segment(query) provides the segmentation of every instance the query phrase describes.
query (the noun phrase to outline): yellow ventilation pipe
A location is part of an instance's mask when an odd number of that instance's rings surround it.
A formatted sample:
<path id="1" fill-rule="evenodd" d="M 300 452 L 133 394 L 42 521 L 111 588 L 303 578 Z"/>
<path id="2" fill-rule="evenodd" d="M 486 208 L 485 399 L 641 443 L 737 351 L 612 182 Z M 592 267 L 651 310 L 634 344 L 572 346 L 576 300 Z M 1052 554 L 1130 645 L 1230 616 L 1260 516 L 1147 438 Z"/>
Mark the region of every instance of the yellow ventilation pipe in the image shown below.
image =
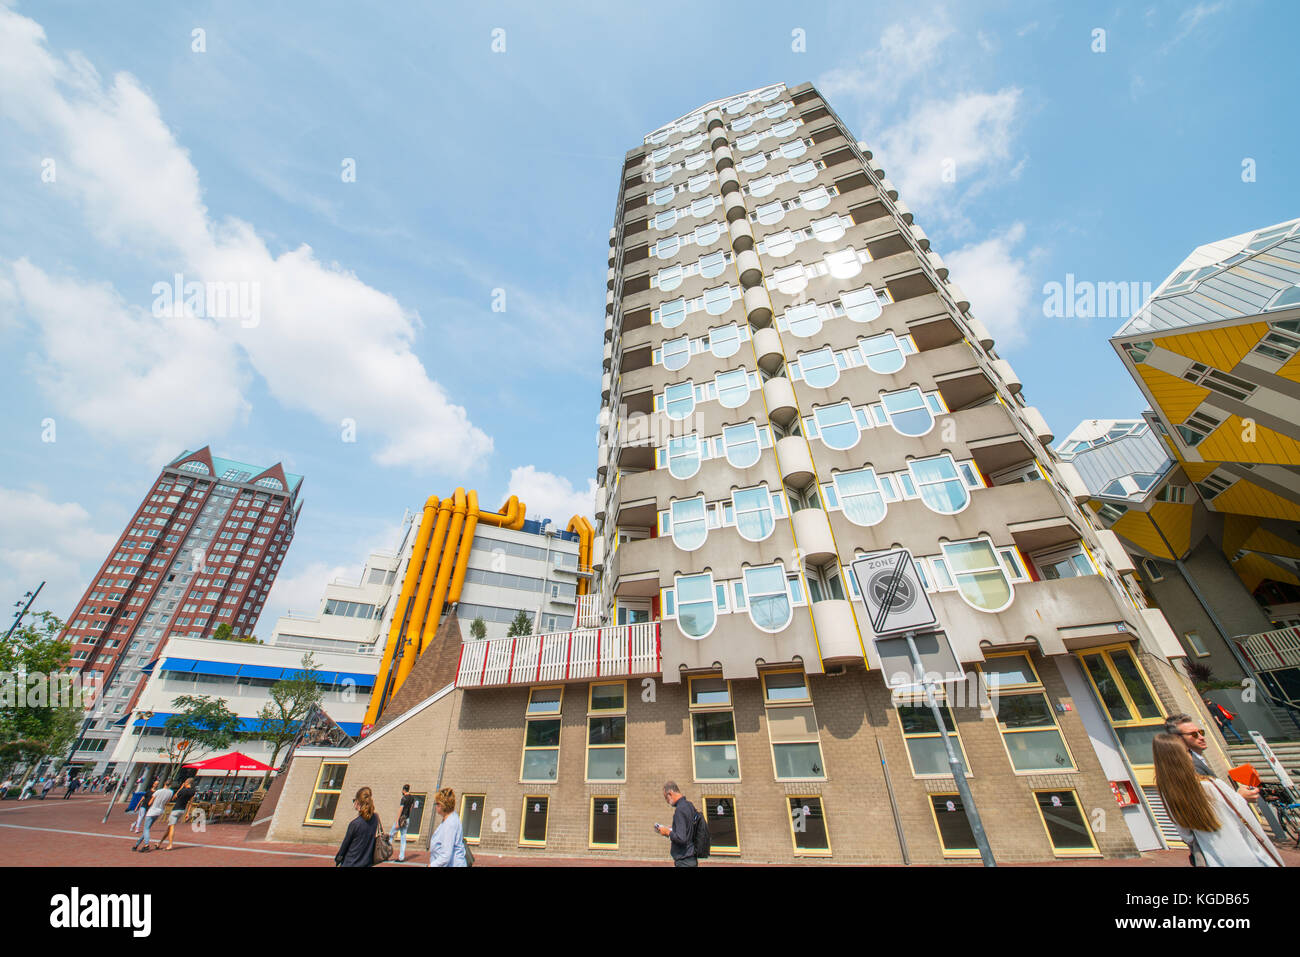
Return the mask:
<path id="1" fill-rule="evenodd" d="M 413 646 L 418 650 L 411 657 L 411 665 L 431 642 L 438 626 L 455 562 L 453 549 L 460 543 L 468 505 L 466 491 L 457 487 L 454 498 L 454 506 L 436 582 L 422 629 L 418 634 L 418 645 Z M 406 673 L 399 673 L 399 680 L 404 680 Z M 416 635 L 415 629 L 411 629 L 410 634 Z M 404 671 L 409 672 L 410 667 L 406 666 Z"/>
<path id="2" fill-rule="evenodd" d="M 438 569 L 441 563 L 455 502 L 450 496 L 441 500 L 437 522 L 430 543 L 415 602 L 415 606 L 405 628 L 401 659 L 396 664 L 397 672 L 389 693 L 390 699 L 401 686 L 418 656 L 419 650 L 418 637 L 428 609 L 430 593 L 434 588 Z"/>
<path id="3" fill-rule="evenodd" d="M 573 515 L 565 531 L 574 532 L 579 536 L 579 550 L 578 559 L 580 568 L 590 569 L 594 531 L 590 523 L 583 515 Z M 577 584 L 577 595 L 587 595 L 589 582 L 587 577 L 580 575 Z"/>
<path id="4" fill-rule="evenodd" d="M 389 635 L 364 719 L 362 725 L 373 724 L 377 717 L 386 680 L 401 636 L 404 613 L 416 589 L 422 563 L 426 557 L 430 537 L 432 533 L 440 500 L 434 494 L 426 500 L 421 521 L 391 623 Z"/>

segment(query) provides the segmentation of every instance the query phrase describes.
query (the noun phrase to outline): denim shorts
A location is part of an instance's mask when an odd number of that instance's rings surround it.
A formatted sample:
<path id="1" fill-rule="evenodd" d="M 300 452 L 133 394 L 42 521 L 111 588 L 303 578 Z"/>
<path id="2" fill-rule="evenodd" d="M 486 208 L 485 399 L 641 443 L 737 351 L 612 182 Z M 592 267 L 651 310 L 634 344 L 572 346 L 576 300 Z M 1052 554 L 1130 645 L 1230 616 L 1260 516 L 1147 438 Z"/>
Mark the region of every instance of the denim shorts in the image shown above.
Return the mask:
<path id="1" fill-rule="evenodd" d="M 184 812 L 183 810 L 172 810 L 169 815 L 168 823 L 168 827 L 173 827 L 179 823 Z"/>

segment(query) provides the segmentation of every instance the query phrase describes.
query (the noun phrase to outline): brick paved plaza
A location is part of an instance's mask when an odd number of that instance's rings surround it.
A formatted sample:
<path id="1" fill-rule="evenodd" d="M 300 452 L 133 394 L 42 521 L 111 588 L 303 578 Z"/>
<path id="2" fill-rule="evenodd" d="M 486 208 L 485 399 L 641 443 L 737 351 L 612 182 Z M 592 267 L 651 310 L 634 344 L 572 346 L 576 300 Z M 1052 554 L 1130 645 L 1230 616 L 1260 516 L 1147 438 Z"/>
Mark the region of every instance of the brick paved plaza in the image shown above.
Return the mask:
<path id="1" fill-rule="evenodd" d="M 133 853 L 130 849 L 137 836 L 128 831 L 135 817 L 122 812 L 120 804 L 105 824 L 101 822 L 108 798 L 102 794 L 77 795 L 65 801 L 59 788 L 46 800 L 0 801 L 0 866 L 255 867 L 333 867 L 334 846 L 244 841 L 249 825 L 215 824 L 198 833 L 185 824 L 177 828 L 174 850 Z M 1121 861 L 1041 862 L 1057 866 L 1096 866 L 1186 867 L 1185 851 L 1160 851 Z M 594 862 L 581 859 L 547 859 L 476 854 L 476 866 L 588 866 Z M 426 866 L 428 850 L 408 844 L 408 861 L 401 865 L 394 862 L 384 866 Z M 1300 853 L 1294 849 L 1280 850 L 1288 867 L 1300 867 Z M 668 866 L 666 846 L 664 860 L 618 863 L 625 866 Z M 734 863 L 714 858 L 707 865 L 738 866 Z M 154 828 L 154 842 L 165 833 L 165 828 Z"/>

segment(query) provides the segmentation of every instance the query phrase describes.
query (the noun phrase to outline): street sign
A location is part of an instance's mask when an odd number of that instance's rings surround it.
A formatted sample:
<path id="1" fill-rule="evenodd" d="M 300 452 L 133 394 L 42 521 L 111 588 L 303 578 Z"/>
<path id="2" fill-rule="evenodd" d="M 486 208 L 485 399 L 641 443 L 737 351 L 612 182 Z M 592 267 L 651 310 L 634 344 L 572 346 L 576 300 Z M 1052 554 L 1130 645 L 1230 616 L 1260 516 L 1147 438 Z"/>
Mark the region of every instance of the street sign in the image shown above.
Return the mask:
<path id="1" fill-rule="evenodd" d="M 936 617 L 919 577 L 912 555 L 907 549 L 895 549 L 862 556 L 853 561 L 851 567 L 868 613 L 868 619 L 877 639 L 898 633 L 934 629 Z"/>
<path id="2" fill-rule="evenodd" d="M 1274 772 L 1281 784 L 1290 791 L 1295 786 L 1282 764 L 1264 738 L 1258 731 L 1251 730 L 1248 733 L 1259 751 Z"/>
<path id="3" fill-rule="evenodd" d="M 968 676 L 958 662 L 950 642 L 945 634 L 932 632 L 913 636 L 920 660 L 919 670 L 911 655 L 907 639 L 903 636 L 875 639 L 875 648 L 880 658 L 882 675 L 888 688 L 893 689 L 921 686 L 928 682 L 941 684 L 966 681 Z"/>

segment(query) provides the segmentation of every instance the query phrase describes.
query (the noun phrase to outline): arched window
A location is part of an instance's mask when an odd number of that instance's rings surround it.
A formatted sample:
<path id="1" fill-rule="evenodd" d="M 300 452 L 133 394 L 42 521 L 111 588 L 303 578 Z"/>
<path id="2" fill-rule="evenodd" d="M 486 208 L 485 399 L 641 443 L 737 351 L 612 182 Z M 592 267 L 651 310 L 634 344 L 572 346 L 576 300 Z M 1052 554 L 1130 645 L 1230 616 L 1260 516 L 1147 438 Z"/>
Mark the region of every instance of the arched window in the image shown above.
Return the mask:
<path id="1" fill-rule="evenodd" d="M 770 128 L 770 133 L 779 138 L 786 137 L 795 131 L 797 124 L 793 119 L 786 119 L 774 125 Z"/>
<path id="2" fill-rule="evenodd" d="M 851 404 L 847 401 L 838 404 L 814 409 L 814 419 L 821 439 L 829 448 L 837 450 L 847 450 L 856 445 L 860 437 L 860 430 Z"/>
<path id="3" fill-rule="evenodd" d="M 211 474 L 211 471 L 207 465 L 199 461 L 192 460 L 186 462 L 179 466 L 180 470 L 206 475 Z"/>
<path id="4" fill-rule="evenodd" d="M 789 168 L 789 175 L 791 180 L 795 182 L 803 182 L 811 180 L 817 176 L 817 170 L 815 161 L 810 160 L 806 162 Z"/>
<path id="5" fill-rule="evenodd" d="M 698 437 L 692 434 L 686 436 L 670 438 L 668 444 L 668 462 L 670 474 L 677 479 L 686 479 L 692 477 L 698 472 L 701 460 Z"/>
<path id="6" fill-rule="evenodd" d="M 795 250 L 796 242 L 793 232 L 787 229 L 780 232 L 771 234 L 763 239 L 765 255 L 780 257 L 787 256 Z"/>
<path id="7" fill-rule="evenodd" d="M 686 317 L 686 303 L 685 298 L 675 300 L 662 303 L 659 309 L 659 322 L 665 328 L 670 329 L 679 326 Z"/>
<path id="8" fill-rule="evenodd" d="M 693 200 L 690 207 L 692 216 L 700 218 L 707 216 L 713 212 L 721 202 L 719 198 L 712 195 L 710 195 Z"/>
<path id="9" fill-rule="evenodd" d="M 819 186 L 800 193 L 799 198 L 801 207 L 809 211 L 816 211 L 828 205 L 832 196 L 825 186 Z"/>
<path id="10" fill-rule="evenodd" d="M 760 438 L 756 424 L 751 422 L 738 425 L 724 427 L 723 433 L 724 445 L 726 460 L 735 468 L 749 468 L 758 462 L 760 455 Z"/>
<path id="11" fill-rule="evenodd" d="M 989 612 L 998 612 L 1008 607 L 1013 599 L 1013 589 L 990 541 L 982 538 L 961 542 L 944 542 L 941 546 L 947 564 L 963 600 L 976 609 Z"/>
<path id="12" fill-rule="evenodd" d="M 840 297 L 840 301 L 844 308 L 847 316 L 855 322 L 869 322 L 879 317 L 882 312 L 882 305 L 873 288 L 868 286 L 862 289 L 844 293 Z"/>
<path id="13" fill-rule="evenodd" d="M 677 371 L 685 367 L 690 357 L 690 340 L 687 335 L 676 339 L 663 341 L 661 362 L 667 371 Z"/>
<path id="14" fill-rule="evenodd" d="M 675 577 L 674 592 L 678 625 L 681 631 L 689 637 L 698 639 L 708 636 L 716 623 L 716 611 L 714 587 L 711 573 L 706 572 L 701 574 Z"/>
<path id="15" fill-rule="evenodd" d="M 869 368 L 878 374 L 891 374 L 900 371 L 905 365 L 905 356 L 913 351 L 908 340 L 898 340 L 892 331 L 883 334 L 861 340 L 859 346 Z"/>
<path id="16" fill-rule="evenodd" d="M 722 274 L 726 265 L 726 253 L 722 249 L 703 256 L 699 261 L 699 272 L 702 278 L 710 279 Z"/>
<path id="17" fill-rule="evenodd" d="M 794 295 L 805 289 L 809 283 L 806 270 L 802 263 L 796 263 L 788 266 L 783 266 L 774 270 L 772 276 L 772 282 L 780 292 L 789 295 Z"/>
<path id="18" fill-rule="evenodd" d="M 934 417 L 919 388 L 915 387 L 891 393 L 883 393 L 881 397 L 882 406 L 890 423 L 899 434 L 911 437 L 917 437 L 927 434 L 934 424 Z"/>
<path id="19" fill-rule="evenodd" d="M 887 509 L 881 488 L 873 469 L 867 468 L 852 472 L 834 473 L 833 485 L 843 513 L 850 522 L 860 526 L 869 527 L 879 523 L 885 517 Z"/>
<path id="20" fill-rule="evenodd" d="M 744 158 L 738 165 L 741 170 L 751 173 L 759 171 L 767 165 L 767 158 L 765 154 L 760 152 Z"/>
<path id="21" fill-rule="evenodd" d="M 954 514 L 961 511 L 969 504 L 970 495 L 950 455 L 942 455 L 936 457 L 910 461 L 908 466 L 923 502 L 933 511 L 942 514 Z"/>
<path id="22" fill-rule="evenodd" d="M 717 399 L 724 408 L 738 408 L 747 402 L 751 391 L 751 380 L 750 373 L 743 368 L 715 374 L 715 380 Z"/>
<path id="23" fill-rule="evenodd" d="M 680 263 L 660 269 L 657 275 L 657 286 L 662 291 L 670 291 L 678 287 L 683 280 L 684 270 Z"/>
<path id="24" fill-rule="evenodd" d="M 680 421 L 686 419 L 695 409 L 695 389 L 692 379 L 687 381 L 666 386 L 663 395 L 665 413 L 671 419 Z"/>
<path id="25" fill-rule="evenodd" d="M 676 546 L 682 550 L 693 551 L 703 545 L 707 537 L 706 507 L 704 496 L 672 502 L 670 506 L 670 519 L 671 535 Z"/>
<path id="26" fill-rule="evenodd" d="M 809 337 L 819 332 L 823 325 L 819 307 L 816 303 L 811 302 L 794 305 L 787 309 L 784 316 L 786 328 L 791 334 L 797 337 Z"/>
<path id="27" fill-rule="evenodd" d="M 862 265 L 854 248 L 850 248 L 827 254 L 823 257 L 831 276 L 836 278 L 843 279 L 851 278 L 859 274 L 862 270 Z"/>
<path id="28" fill-rule="evenodd" d="M 671 236 L 660 240 L 655 246 L 655 255 L 661 259 L 668 259 L 677 253 L 681 246 L 680 236 Z"/>
<path id="29" fill-rule="evenodd" d="M 711 315 L 721 315 L 729 310 L 734 300 L 731 286 L 724 285 L 717 287 L 705 289 L 703 297 L 706 312 Z"/>
<path id="30" fill-rule="evenodd" d="M 703 248 L 713 244 L 722 236 L 724 230 L 722 224 L 716 222 L 698 226 L 694 232 L 694 236 L 697 246 Z"/>
<path id="31" fill-rule="evenodd" d="M 738 325 L 734 322 L 723 326 L 709 329 L 709 348 L 714 356 L 720 358 L 727 358 L 735 354 L 739 351 L 741 339 Z"/>
<path id="32" fill-rule="evenodd" d="M 764 483 L 756 488 L 734 490 L 732 494 L 732 500 L 737 530 L 741 537 L 752 542 L 764 541 L 774 530 L 774 514 L 772 504 L 772 494 Z"/>
<path id="33" fill-rule="evenodd" d="M 803 379 L 810 387 L 822 389 L 828 388 L 838 382 L 839 370 L 834 350 L 828 347 L 815 351 L 801 354 L 798 359 L 799 372 Z"/>
<path id="34" fill-rule="evenodd" d="M 773 192 L 779 182 L 775 177 L 770 174 L 750 183 L 749 188 L 751 196 L 756 197 L 760 197 L 765 196 Z"/>
<path id="35" fill-rule="evenodd" d="M 671 186 L 658 188 L 652 195 L 652 203 L 656 205 L 662 205 L 671 201 L 675 195 L 675 187 Z"/>
<path id="36" fill-rule="evenodd" d="M 677 220 L 678 216 L 676 209 L 670 209 L 656 214 L 653 221 L 654 228 L 658 230 L 665 230 L 674 226 Z"/>
<path id="37" fill-rule="evenodd" d="M 828 243 L 836 241 L 844 236 L 846 231 L 841 219 L 837 214 L 818 220 L 811 221 L 810 226 L 813 236 L 819 241 Z"/>
<path id="38" fill-rule="evenodd" d="M 780 221 L 783 217 L 785 212 L 784 205 L 781 201 L 774 201 L 774 202 L 757 207 L 756 212 L 758 223 L 765 225 L 772 225 Z"/>
<path id="39" fill-rule="evenodd" d="M 785 102 L 770 105 L 764 109 L 764 115 L 770 118 L 778 118 L 784 115 L 789 110 L 789 104 Z"/>
<path id="40" fill-rule="evenodd" d="M 753 624 L 761 630 L 770 633 L 778 633 L 791 623 L 793 610 L 788 590 L 784 565 L 778 562 L 773 565 L 747 568 L 743 571 L 749 615 Z"/>

